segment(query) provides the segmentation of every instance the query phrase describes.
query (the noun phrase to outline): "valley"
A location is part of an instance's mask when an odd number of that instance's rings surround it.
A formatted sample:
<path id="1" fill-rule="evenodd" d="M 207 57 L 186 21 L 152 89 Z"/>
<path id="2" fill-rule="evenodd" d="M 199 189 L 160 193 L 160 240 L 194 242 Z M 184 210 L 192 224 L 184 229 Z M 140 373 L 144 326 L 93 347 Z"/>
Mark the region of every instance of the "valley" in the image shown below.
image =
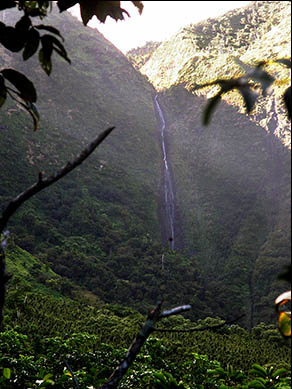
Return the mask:
<path id="1" fill-rule="evenodd" d="M 45 20 L 63 34 L 71 65 L 54 56 L 52 74 L 48 77 L 33 56 L 28 61 L 0 46 L 0 67 L 12 67 L 26 74 L 38 89 L 37 106 L 41 117 L 38 130 L 34 133 L 31 118 L 9 98 L 0 109 L 0 210 L 4 210 L 10 200 L 35 182 L 41 172 L 47 177 L 75 158 L 95 136 L 111 126 L 115 126 L 113 132 L 84 163 L 63 179 L 26 202 L 11 219 L 7 228 L 10 234 L 6 254 L 7 270 L 12 277 L 8 284 L 4 321 L 7 331 L 17 330 L 29 337 L 40 336 L 33 346 L 35 355 L 43 353 L 47 342 L 53 370 L 64 356 L 61 343 L 54 363 L 53 355 L 58 337 L 66 337 L 66 345 L 76 357 L 69 360 L 79 370 L 77 354 L 93 366 L 90 355 L 100 349 L 99 362 L 102 373 L 95 372 L 85 388 L 108 376 L 137 332 L 148 312 L 162 299 L 165 310 L 185 303 L 193 306 L 190 311 L 166 320 L 163 328 L 187 329 L 196 326 L 212 325 L 239 318 L 237 322 L 217 330 L 187 334 L 159 334 L 149 342 L 135 365 L 137 380 L 124 381 L 121 388 L 139 388 L 145 364 L 151 369 L 170 371 L 179 382 L 179 374 L 198 376 L 187 363 L 197 354 L 205 371 L 218 367 L 213 361 L 248 372 L 253 363 L 287 368 L 290 360 L 287 345 L 278 333 L 273 305 L 275 299 L 288 285 L 277 278 L 291 261 L 291 128 L 281 100 L 285 82 L 267 94 L 266 101 L 262 96 L 250 116 L 244 112 L 242 99 L 234 92 L 226 95 L 217 107 L 208 126 L 202 125 L 202 114 L 214 89 L 192 92 L 194 85 L 223 77 L 235 77 L 240 71 L 233 56 L 249 63 L 272 57 L 291 57 L 289 35 L 289 2 L 252 2 L 250 6 L 232 11 L 221 17 L 185 27 L 165 42 L 150 42 L 143 48 L 132 49 L 126 57 L 96 30 L 84 26 L 67 12 L 59 14 L 55 8 Z M 29 349 L 16 333 L 9 333 L 21 353 Z M 11 24 L 17 20 L 17 12 L 4 11 Z M 280 66 L 276 73 L 286 81 L 288 70 Z M 175 373 L 176 353 L 180 358 L 179 373 Z M 74 346 L 74 336 L 79 332 L 88 338 L 77 339 Z"/>

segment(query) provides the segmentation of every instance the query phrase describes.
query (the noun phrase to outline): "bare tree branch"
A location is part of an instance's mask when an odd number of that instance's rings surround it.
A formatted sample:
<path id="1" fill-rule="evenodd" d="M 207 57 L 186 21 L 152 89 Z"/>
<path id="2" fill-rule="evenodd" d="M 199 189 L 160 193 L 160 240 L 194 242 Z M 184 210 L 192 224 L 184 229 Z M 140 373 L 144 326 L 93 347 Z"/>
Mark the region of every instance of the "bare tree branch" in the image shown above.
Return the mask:
<path id="1" fill-rule="evenodd" d="M 112 131 L 116 127 L 110 127 L 103 132 L 81 152 L 79 156 L 75 158 L 72 162 L 68 162 L 62 169 L 55 174 L 44 179 L 41 172 L 39 174 L 38 181 L 28 188 L 23 192 L 13 199 L 4 210 L 0 219 L 0 234 L 2 233 L 10 218 L 22 204 L 36 194 L 54 183 L 69 173 L 87 159 L 90 155 L 105 139 Z"/>
<path id="2" fill-rule="evenodd" d="M 161 313 L 160 318 L 165 318 L 173 315 L 177 315 L 182 313 L 191 309 L 191 305 L 185 305 L 183 306 L 177 307 L 170 310 L 164 311 Z"/>
<path id="3" fill-rule="evenodd" d="M 31 186 L 12 200 L 4 210 L 0 219 L 0 235 L 3 233 L 3 237 L 1 241 L 0 254 L 0 329 L 1 331 L 3 320 L 3 313 L 5 301 L 6 285 L 9 277 L 6 273 L 5 252 L 5 248 L 7 241 L 7 233 L 3 232 L 10 218 L 22 204 L 39 192 L 53 184 L 69 173 L 87 159 L 93 152 L 107 137 L 111 133 L 115 127 L 110 127 L 97 136 L 72 162 L 68 162 L 63 168 L 53 175 L 43 179 L 43 175 L 40 171 L 37 181 Z"/>
<path id="4" fill-rule="evenodd" d="M 160 320 L 169 316 L 181 313 L 191 309 L 191 305 L 186 305 L 179 307 L 174 308 L 168 311 L 161 312 L 162 303 L 160 301 L 155 308 L 151 311 L 150 311 L 144 324 L 138 335 L 137 335 L 121 363 L 116 369 L 110 377 L 106 383 L 99 387 L 99 389 L 113 389 L 117 388 L 120 382 L 125 375 L 146 341 L 150 334 L 155 331 L 155 324 Z"/>

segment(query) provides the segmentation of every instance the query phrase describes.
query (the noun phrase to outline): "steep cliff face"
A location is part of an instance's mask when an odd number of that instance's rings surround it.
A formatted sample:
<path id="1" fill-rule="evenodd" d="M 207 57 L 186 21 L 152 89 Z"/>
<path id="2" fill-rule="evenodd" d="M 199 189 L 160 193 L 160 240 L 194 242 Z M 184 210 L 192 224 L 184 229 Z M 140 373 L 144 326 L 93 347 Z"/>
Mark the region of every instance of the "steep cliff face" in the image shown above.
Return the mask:
<path id="1" fill-rule="evenodd" d="M 264 320 L 272 320 L 273 310 L 267 308 L 267 301 L 270 304 L 283 287 L 276 279 L 290 259 L 290 160 L 290 151 L 274 136 L 227 104 L 223 102 L 215 114 L 210 126 L 202 127 L 200 118 L 205 103 L 204 99 L 193 95 L 179 85 L 159 94 L 160 100 L 165 112 L 167 125 L 169 154 L 172 165 L 176 198 L 182 221 L 180 227 L 184 237 L 185 249 L 199 263 L 204 275 L 206 293 L 212 301 L 211 305 L 213 310 L 223 315 L 227 313 L 231 316 L 234 310 L 246 313 L 245 325 L 252 325 Z"/>
<path id="2" fill-rule="evenodd" d="M 183 28 L 175 35 L 158 47 L 140 71 L 144 73 L 158 90 L 163 90 L 177 84 L 183 84 L 189 91 L 196 84 L 200 84 L 220 78 L 228 78 L 240 74 L 242 70 L 233 59 L 235 57 L 248 64 L 255 64 L 261 61 L 270 59 L 291 57 L 291 3 L 287 1 L 255 1 L 246 7 L 231 11 L 216 19 L 211 19 Z M 251 117 L 268 131 L 273 131 L 286 146 L 290 147 L 291 134 L 290 127 L 280 97 L 287 85 L 287 80 L 282 85 L 278 85 L 274 92 L 261 102 Z M 226 96 L 226 102 L 238 106 L 242 105 L 242 101 L 237 94 L 233 93 Z M 280 66 L 275 70 L 275 75 L 282 80 L 289 78 L 289 70 Z M 213 91 L 208 91 L 210 96 Z"/>
<path id="3" fill-rule="evenodd" d="M 159 97 L 166 115 L 169 155 L 173 172 L 176 200 L 181 216 L 181 228 L 186 250 L 200 263 L 206 283 L 206 292 L 212 301 L 211 308 L 222 315 L 242 310 L 247 313 L 245 324 L 251 326 L 263 320 L 272 320 L 271 302 L 284 286 L 275 279 L 290 259 L 291 214 L 290 209 L 290 125 L 280 96 L 289 84 L 289 70 L 281 66 L 274 69 L 276 77 L 282 80 L 265 99 L 260 99 L 255 110 L 248 118 L 243 112 L 241 98 L 235 93 L 228 94 L 214 116 L 210 126 L 202 128 L 201 119 L 206 100 L 205 91 L 197 96 L 189 92 L 194 85 L 222 78 L 228 78 L 241 74 L 242 70 L 233 59 L 235 57 L 248 64 L 254 64 L 262 60 L 291 57 L 290 25 L 291 5 L 288 1 L 257 2 L 246 7 L 229 12 L 221 17 L 185 27 L 155 50 L 150 59 L 140 69 L 160 92 Z M 209 89 L 207 98 L 214 92 Z"/>

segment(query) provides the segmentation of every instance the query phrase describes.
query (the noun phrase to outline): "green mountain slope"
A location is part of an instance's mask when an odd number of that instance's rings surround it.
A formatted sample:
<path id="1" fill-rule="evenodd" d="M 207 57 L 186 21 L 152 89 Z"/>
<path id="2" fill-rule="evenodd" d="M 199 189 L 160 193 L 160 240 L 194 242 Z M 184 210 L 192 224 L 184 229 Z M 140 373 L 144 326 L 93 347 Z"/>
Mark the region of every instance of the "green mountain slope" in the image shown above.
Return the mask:
<path id="1" fill-rule="evenodd" d="M 32 132 L 30 119 L 10 103 L 0 113 L 0 203 L 2 208 L 14 196 L 35 181 L 40 169 L 48 175 L 71 159 L 99 132 L 112 125 L 117 129 L 84 164 L 60 182 L 37 196 L 19 210 L 9 225 L 16 244 L 31 254 L 27 260 L 33 265 L 35 258 L 60 278 L 59 285 L 37 276 L 43 286 L 69 297 L 97 302 L 116 303 L 134 307 L 143 313 L 152 306 L 162 294 L 168 306 L 191 303 L 194 308 L 188 317 L 194 319 L 214 315 L 231 318 L 242 313 L 247 314 L 240 324 L 251 327 L 262 321 L 274 322 L 273 300 L 285 287 L 275 279 L 289 259 L 290 225 L 290 152 L 285 146 L 288 136 L 285 118 L 275 109 L 266 111 L 278 97 L 269 96 L 269 103 L 250 119 L 228 103 L 237 103 L 233 96 L 221 104 L 208 128 L 201 127 L 201 117 L 206 98 L 189 93 L 192 82 L 203 82 L 221 75 L 232 76 L 238 69 L 231 60 L 231 55 L 246 56 L 257 52 L 262 37 L 272 36 L 272 29 L 262 22 L 270 15 L 286 17 L 286 2 L 258 2 L 260 12 L 255 13 L 253 6 L 183 29 L 167 42 L 160 45 L 141 69 L 159 91 L 159 100 L 166 118 L 167 146 L 175 187 L 177 225 L 183 248 L 175 253 L 161 245 L 160 217 L 162 157 L 153 99 L 156 89 L 131 64 L 128 59 L 96 31 L 84 27 L 70 15 L 53 13 L 50 21 L 63 33 L 72 65 L 54 60 L 52 75 L 48 78 L 33 59 L 25 63 L 2 50 L 0 64 L 22 70 L 34 81 L 39 91 L 38 105 L 43 119 L 37 133 Z M 258 31 L 254 26 L 259 22 L 264 27 L 257 40 L 250 37 Z M 21 262 L 21 252 L 12 259 Z M 151 46 L 142 56 L 151 54 Z M 275 55 L 286 55 L 284 51 Z"/>
<path id="2" fill-rule="evenodd" d="M 204 301 L 199 301 L 197 297 L 202 288 L 199 271 L 192 258 L 170 252 L 161 245 L 160 223 L 158 219 L 161 173 L 161 153 L 158 138 L 158 128 L 153 103 L 154 89 L 139 72 L 132 67 L 127 58 L 96 31 L 84 27 L 70 15 L 54 13 L 47 23 L 53 23 L 66 38 L 65 44 L 72 62 L 71 66 L 58 60 L 54 61 L 52 75 L 48 78 L 33 59 L 23 63 L 21 59 L 6 52 L 1 58 L 1 66 L 12 66 L 22 71 L 32 79 L 39 91 L 38 105 L 42 118 L 39 130 L 33 134 L 29 117 L 9 102 L 1 112 L 0 153 L 0 197 L 2 209 L 10 199 L 35 181 L 40 170 L 49 175 L 76 155 L 95 135 L 111 125 L 117 126 L 112 135 L 85 163 L 64 179 L 26 203 L 12 219 L 8 228 L 14 234 L 15 244 L 27 251 L 63 278 L 62 294 L 76 298 L 79 288 L 83 288 L 80 299 L 87 290 L 91 299 L 93 293 L 98 299 L 108 302 L 134 306 L 143 312 L 154 305 L 162 293 L 168 304 L 195 303 L 198 309 L 192 314 L 196 319 L 212 313 Z M 60 292 L 60 285 L 50 282 L 50 286 Z M 162 253 L 165 262 L 162 267 Z"/>
<path id="3" fill-rule="evenodd" d="M 181 216 L 180 228 L 184 236 L 185 248 L 199 263 L 204 275 L 205 292 L 211 300 L 211 308 L 222 315 L 227 313 L 246 311 L 246 324 L 252 325 L 263 320 L 273 320 L 272 302 L 285 285 L 277 282 L 277 276 L 290 259 L 290 239 L 291 233 L 290 220 L 290 153 L 273 134 L 267 134 L 263 128 L 237 112 L 235 108 L 223 103 L 219 107 L 210 126 L 202 128 L 200 119 L 205 100 L 192 95 L 178 85 L 160 94 L 160 99 L 167 117 L 168 144 L 173 168 L 177 202 Z"/>
<path id="4" fill-rule="evenodd" d="M 150 58 L 140 70 L 160 92 L 159 98 L 167 118 L 168 144 L 175 184 L 177 205 L 181 216 L 180 229 L 184 236 L 185 248 L 199 263 L 204 275 L 205 292 L 212 301 L 211 308 L 219 314 L 245 311 L 245 324 L 251 326 L 263 320 L 273 320 L 272 302 L 285 286 L 277 281 L 277 275 L 290 260 L 291 215 L 290 206 L 291 191 L 290 180 L 290 127 L 280 97 L 287 85 L 286 81 L 265 99 L 260 100 L 256 110 L 248 117 L 241 112 L 242 101 L 235 93 L 229 94 L 216 112 L 209 127 L 202 127 L 201 120 L 205 102 L 205 92 L 200 92 L 198 97 L 190 93 L 192 86 L 220 78 L 227 78 L 237 75 L 242 71 L 233 58 L 252 64 L 259 60 L 291 56 L 290 26 L 291 5 L 289 1 L 252 2 L 248 7 L 230 11 L 221 17 L 185 27 L 157 48 Z M 285 80 L 290 73 L 282 67 L 277 67 L 277 76 Z M 208 98 L 214 94 L 214 90 L 209 89 Z"/>

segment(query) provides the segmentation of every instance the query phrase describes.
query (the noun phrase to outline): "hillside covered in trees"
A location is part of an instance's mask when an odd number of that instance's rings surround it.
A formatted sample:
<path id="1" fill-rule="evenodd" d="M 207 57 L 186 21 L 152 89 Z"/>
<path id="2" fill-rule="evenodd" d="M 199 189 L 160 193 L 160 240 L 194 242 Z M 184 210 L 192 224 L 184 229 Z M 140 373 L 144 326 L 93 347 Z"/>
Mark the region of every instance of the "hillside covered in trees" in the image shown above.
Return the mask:
<path id="1" fill-rule="evenodd" d="M 0 46 L 0 67 L 20 69 L 33 81 L 38 91 L 37 105 L 41 118 L 38 130 L 33 133 L 31 118 L 8 98 L 0 111 L 0 209 L 4 210 L 10 200 L 36 181 L 39 173 L 50 175 L 71 160 L 99 133 L 108 127 L 115 126 L 113 132 L 83 164 L 63 179 L 25 203 L 11 219 L 7 228 L 10 234 L 6 253 L 7 269 L 12 277 L 8 284 L 3 333 L 0 337 L 0 360 L 4 368 L 11 369 L 13 358 L 18 358 L 19 389 L 31 385 L 25 374 L 25 366 L 40 384 L 49 385 L 52 377 L 38 376 L 33 371 L 54 372 L 55 387 L 72 387 L 72 375 L 63 373 L 62 361 L 67 358 L 83 387 L 96 387 L 110 375 L 143 322 L 143 316 L 162 298 L 166 308 L 189 303 L 193 309 L 183 315 L 166 319 L 163 329 L 185 329 L 197 326 L 210 326 L 240 317 L 237 323 L 216 330 L 187 334 L 160 334 L 149 340 L 121 388 L 154 388 L 153 371 L 169 372 L 180 388 L 208 388 L 219 383 L 220 365 L 226 370 L 231 365 L 245 374 L 244 378 L 228 370 L 224 387 L 246 384 L 260 374 L 250 370 L 255 363 L 274 368 L 288 368 L 290 357 L 287 345 L 277 332 L 273 301 L 287 286 L 276 278 L 289 262 L 291 249 L 290 182 L 290 126 L 280 98 L 285 85 L 280 85 L 256 106 L 256 110 L 247 117 L 237 94 L 231 93 L 218 106 L 209 126 L 203 126 L 201 119 L 206 102 L 206 92 L 192 93 L 193 86 L 218 78 L 237 76 L 241 70 L 233 57 L 250 64 L 279 57 L 290 57 L 289 21 L 290 1 L 258 1 L 245 8 L 234 10 L 221 17 L 185 27 L 164 43 L 149 42 L 145 47 L 131 50 L 126 57 L 97 31 L 84 26 L 68 13 L 58 13 L 55 8 L 45 21 L 59 30 L 72 64 L 54 57 L 52 74 L 48 77 L 33 57 L 27 61 Z M 165 228 L 163 160 L 164 156 L 160 136 L 162 120 L 155 103 L 155 95 L 165 119 L 165 143 L 174 193 L 176 246 L 172 247 Z M 12 10 L 0 13 L 0 21 L 14 25 L 20 15 Z M 276 76 L 286 80 L 288 71 L 279 65 Z M 3 370 L 0 385 L 9 385 L 8 370 Z M 214 378 L 207 379 L 207 370 L 213 370 Z M 266 375 L 273 374 L 276 370 L 267 370 Z"/>

